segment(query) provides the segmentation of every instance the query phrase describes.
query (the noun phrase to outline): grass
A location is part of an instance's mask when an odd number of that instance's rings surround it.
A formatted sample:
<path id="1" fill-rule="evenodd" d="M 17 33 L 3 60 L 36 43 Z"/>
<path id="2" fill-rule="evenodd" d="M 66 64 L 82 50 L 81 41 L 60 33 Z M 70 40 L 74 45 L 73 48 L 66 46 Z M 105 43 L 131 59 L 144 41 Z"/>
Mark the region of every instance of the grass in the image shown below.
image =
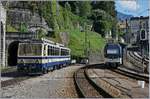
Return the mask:
<path id="1" fill-rule="evenodd" d="M 18 32 L 18 30 L 17 30 L 13 27 L 11 25 L 7 25 L 7 26 L 6 30 L 7 28 L 6 32 Z"/>
<path id="2" fill-rule="evenodd" d="M 103 48 L 105 44 L 105 40 L 97 33 L 91 31 L 87 31 L 87 43 L 85 45 L 85 32 L 82 32 L 77 29 L 73 30 L 69 30 L 71 31 L 68 30 L 70 41 L 69 44 L 69 48 L 71 48 L 71 53 L 72 55 L 84 57 L 84 50 L 86 45 L 89 49 L 91 51 L 95 51 L 95 52 L 99 51 Z M 90 44 L 89 44 L 88 42 L 90 42 Z M 89 45 L 91 46 L 89 47 L 88 47 Z"/>

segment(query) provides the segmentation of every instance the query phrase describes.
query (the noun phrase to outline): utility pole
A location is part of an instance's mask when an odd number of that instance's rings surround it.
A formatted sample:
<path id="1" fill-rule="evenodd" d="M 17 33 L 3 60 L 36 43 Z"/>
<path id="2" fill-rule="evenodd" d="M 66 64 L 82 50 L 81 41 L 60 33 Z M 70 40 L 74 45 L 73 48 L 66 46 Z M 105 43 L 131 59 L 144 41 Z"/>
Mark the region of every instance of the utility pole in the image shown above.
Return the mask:
<path id="1" fill-rule="evenodd" d="M 85 53 L 86 61 L 87 61 L 87 35 L 86 24 L 84 22 L 85 34 Z M 87 63 L 87 62 L 86 62 L 86 63 Z"/>
<path id="2" fill-rule="evenodd" d="M 88 46 L 89 48 L 88 44 L 89 46 L 87 39 L 88 35 L 87 34 L 87 28 L 85 22 L 84 24 L 84 28 L 85 32 L 84 30 L 85 34 L 85 50 L 84 48 L 85 52 L 86 62 L 87 65 L 89 62 L 89 51 Z"/>

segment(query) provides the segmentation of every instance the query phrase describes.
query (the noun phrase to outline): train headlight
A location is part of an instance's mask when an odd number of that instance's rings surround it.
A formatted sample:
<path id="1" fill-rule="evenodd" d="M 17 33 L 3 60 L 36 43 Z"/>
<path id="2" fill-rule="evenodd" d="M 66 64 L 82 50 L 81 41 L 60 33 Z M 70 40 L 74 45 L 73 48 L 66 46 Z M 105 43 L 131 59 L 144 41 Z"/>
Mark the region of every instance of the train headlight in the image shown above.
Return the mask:
<path id="1" fill-rule="evenodd" d="M 24 64 L 24 61 L 23 60 L 19 60 L 18 63 L 20 64 Z"/>
<path id="2" fill-rule="evenodd" d="M 36 60 L 35 63 L 38 64 L 39 64 L 39 60 Z"/>

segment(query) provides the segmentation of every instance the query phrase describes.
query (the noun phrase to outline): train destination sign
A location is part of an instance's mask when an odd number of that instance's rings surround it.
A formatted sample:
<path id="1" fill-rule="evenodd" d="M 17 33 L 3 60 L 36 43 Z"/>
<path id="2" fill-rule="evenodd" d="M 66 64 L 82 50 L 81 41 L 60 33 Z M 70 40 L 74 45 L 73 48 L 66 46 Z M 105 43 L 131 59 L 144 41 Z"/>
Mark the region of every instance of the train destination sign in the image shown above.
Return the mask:
<path id="1" fill-rule="evenodd" d="M 110 49 L 112 50 L 107 50 L 107 53 L 110 54 L 116 54 L 117 52 L 117 50 L 114 50 Z"/>

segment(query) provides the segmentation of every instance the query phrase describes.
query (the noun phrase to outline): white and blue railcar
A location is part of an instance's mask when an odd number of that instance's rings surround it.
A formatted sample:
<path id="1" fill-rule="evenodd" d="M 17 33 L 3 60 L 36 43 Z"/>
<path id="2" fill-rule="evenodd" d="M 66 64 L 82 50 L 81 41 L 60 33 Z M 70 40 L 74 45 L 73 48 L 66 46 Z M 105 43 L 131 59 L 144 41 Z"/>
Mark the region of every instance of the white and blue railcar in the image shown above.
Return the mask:
<path id="1" fill-rule="evenodd" d="M 70 64 L 71 59 L 70 58 L 70 51 L 72 51 L 68 48 L 64 47 L 64 45 L 57 43 L 55 43 L 46 39 L 42 39 L 40 40 L 32 40 L 26 41 L 19 43 L 18 52 L 17 68 L 19 72 L 38 73 L 46 73 L 50 70 L 55 70 L 53 69 L 59 68 L 66 65 Z"/>
<path id="2" fill-rule="evenodd" d="M 107 44 L 106 45 L 104 49 L 105 64 L 107 65 L 116 67 L 122 64 L 123 62 L 123 55 L 122 48 L 119 44 L 109 43 Z"/>

